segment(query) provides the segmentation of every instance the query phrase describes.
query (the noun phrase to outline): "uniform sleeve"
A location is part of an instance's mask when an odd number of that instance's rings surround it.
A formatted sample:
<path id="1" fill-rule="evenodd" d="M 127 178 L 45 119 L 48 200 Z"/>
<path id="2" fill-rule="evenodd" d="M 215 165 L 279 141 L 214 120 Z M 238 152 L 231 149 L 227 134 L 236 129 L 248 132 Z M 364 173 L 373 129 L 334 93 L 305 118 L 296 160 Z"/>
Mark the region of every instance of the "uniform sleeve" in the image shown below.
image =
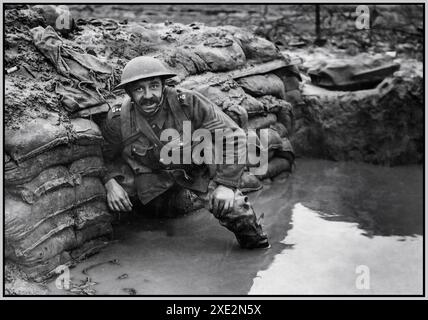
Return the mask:
<path id="1" fill-rule="evenodd" d="M 213 179 L 216 183 L 233 188 L 237 188 L 241 177 L 245 167 L 245 162 L 241 165 L 238 160 L 242 153 L 238 153 L 238 146 L 246 146 L 246 133 L 228 116 L 217 106 L 205 97 L 198 93 L 191 91 L 185 93 L 185 103 L 190 107 L 190 111 L 192 122 L 194 129 L 204 128 L 212 132 L 213 137 L 216 129 L 231 129 L 229 130 L 224 130 L 223 149 L 223 163 L 216 165 L 216 172 Z M 233 148 L 234 152 L 233 157 L 233 164 L 226 164 L 226 148 L 228 143 L 233 143 Z"/>
<path id="2" fill-rule="evenodd" d="M 104 138 L 104 142 L 102 146 L 103 157 L 107 171 L 102 179 L 104 184 L 110 180 L 110 179 L 115 178 L 119 182 L 124 178 L 120 168 L 120 166 L 123 162 L 121 157 L 122 147 L 122 138 L 120 124 L 120 116 L 114 114 L 111 109 L 107 115 L 106 120 L 102 123 L 101 128 L 102 133 Z"/>

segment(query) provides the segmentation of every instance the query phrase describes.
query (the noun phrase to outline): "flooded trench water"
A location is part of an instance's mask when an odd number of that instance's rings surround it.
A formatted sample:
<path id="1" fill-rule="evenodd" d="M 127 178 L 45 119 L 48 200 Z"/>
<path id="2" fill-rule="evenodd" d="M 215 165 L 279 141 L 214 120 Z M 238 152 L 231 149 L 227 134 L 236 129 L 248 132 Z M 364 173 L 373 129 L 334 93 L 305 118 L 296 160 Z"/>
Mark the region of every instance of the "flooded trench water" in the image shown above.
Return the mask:
<path id="1" fill-rule="evenodd" d="M 358 163 L 345 163 L 320 160 L 298 159 L 296 171 L 289 177 L 277 179 L 249 197 L 258 213 L 264 212 L 264 227 L 270 238 L 271 248 L 263 250 L 243 250 L 239 248 L 233 234 L 219 225 L 216 219 L 206 210 L 200 210 L 183 217 L 171 219 L 146 219 L 143 213 L 125 217 L 115 229 L 115 242 L 70 270 L 71 281 L 75 283 L 85 279 L 84 269 L 94 283 L 92 287 L 100 295 L 198 295 L 333 294 L 421 294 L 423 278 L 423 166 L 382 167 Z M 53 280 L 48 285 L 52 294 L 68 294 L 56 288 Z M 103 262 L 115 260 L 119 264 Z"/>

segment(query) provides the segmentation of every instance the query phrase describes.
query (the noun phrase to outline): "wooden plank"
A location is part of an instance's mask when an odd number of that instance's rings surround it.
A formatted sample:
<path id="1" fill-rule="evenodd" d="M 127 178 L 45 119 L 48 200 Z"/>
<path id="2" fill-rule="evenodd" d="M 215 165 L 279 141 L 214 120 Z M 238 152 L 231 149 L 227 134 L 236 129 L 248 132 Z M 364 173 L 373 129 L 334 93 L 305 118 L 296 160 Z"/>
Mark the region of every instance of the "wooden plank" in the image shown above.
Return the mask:
<path id="1" fill-rule="evenodd" d="M 251 64 L 241 69 L 226 72 L 216 73 L 209 72 L 201 75 L 190 76 L 177 86 L 188 89 L 192 89 L 198 86 L 203 85 L 215 85 L 230 79 L 236 79 L 253 75 L 262 74 L 268 73 L 279 69 L 297 64 L 300 61 L 289 61 L 277 59 L 272 61 L 267 62 L 255 65 Z"/>

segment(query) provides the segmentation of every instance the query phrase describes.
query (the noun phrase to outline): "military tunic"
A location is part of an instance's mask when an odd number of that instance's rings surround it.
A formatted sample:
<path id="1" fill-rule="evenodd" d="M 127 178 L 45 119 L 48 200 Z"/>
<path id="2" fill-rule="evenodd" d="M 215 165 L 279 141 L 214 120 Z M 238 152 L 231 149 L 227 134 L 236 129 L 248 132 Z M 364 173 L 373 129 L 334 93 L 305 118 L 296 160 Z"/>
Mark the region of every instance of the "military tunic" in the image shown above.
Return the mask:
<path id="1" fill-rule="evenodd" d="M 113 178 L 117 179 L 119 183 L 124 178 L 117 159 L 119 155 L 132 170 L 134 174 L 138 197 L 144 205 L 177 184 L 185 188 L 199 192 L 207 192 L 210 179 L 210 173 L 206 165 L 188 164 L 163 165 L 160 155 L 161 146 L 157 142 L 163 129 L 172 128 L 182 133 L 182 119 L 190 121 L 192 134 L 196 129 L 205 128 L 214 134 L 215 129 L 232 129 L 224 131 L 226 140 L 229 135 L 233 135 L 236 146 L 241 138 L 246 141 L 246 133 L 231 118 L 221 111 L 219 107 L 197 92 L 182 89 L 178 90 L 165 86 L 164 96 L 158 113 L 152 118 L 144 117 L 136 108 L 134 103 L 128 98 L 124 101 L 121 108 L 111 109 L 102 128 L 105 143 L 103 147 L 103 152 L 108 172 L 104 178 L 104 183 Z M 245 166 L 236 162 L 232 164 L 218 164 L 214 166 L 215 170 L 212 180 L 217 183 L 233 189 L 237 188 Z M 147 135 L 141 133 L 141 128 L 146 123 L 151 127 L 151 131 L 155 136 L 150 139 Z M 181 110 L 181 118 L 177 114 L 177 110 Z"/>

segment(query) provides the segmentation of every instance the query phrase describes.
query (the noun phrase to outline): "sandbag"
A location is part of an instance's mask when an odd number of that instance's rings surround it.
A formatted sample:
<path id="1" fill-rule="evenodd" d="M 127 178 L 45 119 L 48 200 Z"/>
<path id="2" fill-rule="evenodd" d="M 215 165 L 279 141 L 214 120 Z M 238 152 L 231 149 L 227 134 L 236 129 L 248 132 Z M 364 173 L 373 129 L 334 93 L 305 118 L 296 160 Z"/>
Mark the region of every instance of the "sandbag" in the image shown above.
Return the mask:
<path id="1" fill-rule="evenodd" d="M 254 110 L 259 110 L 264 108 L 259 101 L 253 97 L 245 93 L 243 89 L 239 87 L 238 83 L 232 80 L 228 80 L 218 85 L 203 85 L 195 87 L 194 90 L 197 91 L 209 99 L 223 110 L 224 110 L 233 105 L 237 105 L 242 106 L 246 110 L 248 115 Z"/>
<path id="2" fill-rule="evenodd" d="M 253 174 L 247 171 L 246 171 L 242 174 L 239 185 L 239 190 L 245 193 L 253 192 L 261 189 L 263 186 L 259 179 Z"/>
<path id="3" fill-rule="evenodd" d="M 209 69 L 209 71 L 225 71 L 237 69 L 239 67 L 244 65 L 246 61 L 244 52 L 237 42 L 229 38 L 222 38 L 212 37 L 207 39 L 204 43 L 196 46 L 192 51 L 197 55 L 205 62 Z"/>
<path id="4" fill-rule="evenodd" d="M 300 84 L 299 82 L 301 81 L 300 74 L 299 74 L 295 72 L 292 71 L 288 72 L 280 73 L 279 75 L 284 85 L 285 91 L 285 100 L 292 104 L 294 106 L 298 106 L 304 103 L 301 92 L 300 88 Z"/>
<path id="5" fill-rule="evenodd" d="M 280 150 L 281 151 L 285 152 L 289 152 L 292 153 L 294 160 L 294 150 L 290 140 L 286 137 L 282 137 L 282 144 Z"/>
<path id="6" fill-rule="evenodd" d="M 102 177 L 105 172 L 105 168 L 103 165 L 103 159 L 98 157 L 88 157 L 76 161 L 70 166 L 70 170 L 63 166 L 57 166 L 51 167 L 41 172 L 39 175 L 29 182 L 15 186 L 9 186 L 7 192 L 21 198 L 24 202 L 31 204 L 38 200 L 42 196 L 47 193 L 54 191 L 63 187 L 72 187 L 81 183 L 83 176 L 93 176 Z"/>
<path id="7" fill-rule="evenodd" d="M 38 247 L 50 242 L 52 238 L 58 238 L 57 234 L 60 234 L 60 239 L 71 241 L 69 236 L 63 238 L 63 230 L 70 228 L 76 231 L 76 237 L 79 232 L 83 233 L 86 240 L 98 237 L 98 236 L 111 233 L 111 223 L 112 217 L 109 213 L 105 201 L 95 200 L 84 204 L 76 208 L 65 211 L 59 215 L 53 216 L 44 222 L 36 226 L 32 232 L 24 234 L 24 238 L 16 241 L 8 237 L 6 238 L 9 251 L 9 256 L 13 257 L 15 261 L 26 264 L 31 264 L 34 259 L 47 259 L 54 255 L 56 255 L 61 251 L 49 251 L 40 256 Z M 66 250 L 66 248 L 54 246 L 52 250 Z M 79 246 L 83 243 L 77 238 L 78 242 L 72 246 Z M 89 228 L 92 226 L 99 226 L 96 228 Z"/>
<path id="8" fill-rule="evenodd" d="M 185 49 L 181 47 L 179 47 L 169 52 L 165 52 L 161 57 L 164 62 L 172 68 L 176 69 L 180 66 L 184 68 L 187 74 L 190 75 L 202 73 L 208 71 L 209 67 L 206 62 L 202 58 L 202 57 L 197 54 L 192 50 Z"/>
<path id="9" fill-rule="evenodd" d="M 93 239 L 86 242 L 83 245 L 76 247 L 78 241 L 74 241 L 75 245 L 67 246 L 72 248 L 70 250 L 61 252 L 57 255 L 42 261 L 38 261 L 33 263 L 19 264 L 19 268 L 23 271 L 28 279 L 38 282 L 45 281 L 53 276 L 57 275 L 56 268 L 61 265 L 72 266 L 86 257 L 98 252 L 106 246 L 109 234 L 106 234 L 107 238 L 102 237 Z M 69 239 L 76 238 L 69 233 Z"/>
<path id="10" fill-rule="evenodd" d="M 277 157 L 268 162 L 268 168 L 266 173 L 262 175 L 257 175 L 258 178 L 262 180 L 266 178 L 273 178 L 283 172 L 291 170 L 291 166 L 289 160 L 282 158 Z"/>
<path id="11" fill-rule="evenodd" d="M 271 125 L 270 126 L 271 129 L 277 131 L 280 137 L 282 138 L 288 136 L 288 131 L 286 127 L 281 123 L 279 122 L 277 122 Z"/>
<path id="12" fill-rule="evenodd" d="M 256 130 L 264 128 L 268 128 L 271 124 L 274 124 L 277 120 L 277 116 L 274 114 L 270 113 L 265 116 L 261 116 L 249 119 L 248 128 Z"/>
<path id="13" fill-rule="evenodd" d="M 24 161 L 46 152 L 58 146 L 72 143 L 80 145 L 89 145 L 98 144 L 103 141 L 100 129 L 97 124 L 89 120 L 81 118 L 72 119 L 70 122 L 63 122 L 57 113 L 50 112 L 46 118 L 39 118 L 29 119 L 20 124 L 19 129 L 13 128 L 6 128 L 5 137 L 5 149 L 12 159 L 19 164 Z"/>
<path id="14" fill-rule="evenodd" d="M 83 176 L 92 176 L 103 177 L 106 169 L 104 165 L 104 161 L 103 158 L 94 156 L 96 157 L 87 157 L 79 159 L 75 161 L 70 165 L 69 170 L 71 174 L 79 174 Z"/>
<path id="15" fill-rule="evenodd" d="M 76 230 L 80 230 L 92 225 L 96 225 L 105 223 L 110 224 L 113 216 L 109 213 L 109 209 L 107 207 L 106 201 L 95 200 L 87 203 L 85 203 L 80 206 L 75 208 L 74 212 L 75 220 L 75 224 Z"/>
<path id="16" fill-rule="evenodd" d="M 46 261 L 53 257 L 58 256 L 62 252 L 70 250 L 77 245 L 75 234 L 72 227 L 68 227 L 60 231 L 43 242 L 43 245 L 39 245 L 32 247 L 9 250 L 7 252 L 6 258 L 21 265 L 33 266 L 37 264 L 42 264 Z M 26 249 L 32 249 L 27 251 Z"/>
<path id="17" fill-rule="evenodd" d="M 111 236 L 113 232 L 112 225 L 108 222 L 99 222 L 101 223 L 97 223 L 89 225 L 82 229 L 78 230 L 77 229 L 75 234 L 76 238 L 76 246 L 80 246 L 92 239 L 98 238 L 103 236 L 110 237 L 112 237 Z"/>
<path id="18" fill-rule="evenodd" d="M 261 102 L 268 111 L 268 112 L 277 114 L 278 122 L 284 125 L 287 130 L 289 134 L 292 134 L 294 127 L 294 118 L 293 107 L 290 103 L 285 100 L 276 98 L 275 96 L 267 95 L 262 97 L 258 98 L 258 101 Z"/>
<path id="19" fill-rule="evenodd" d="M 51 192 L 62 187 L 67 186 L 74 186 L 76 183 L 76 179 L 73 179 L 70 175 L 67 168 L 63 166 L 55 166 L 42 171 L 39 175 L 29 182 L 12 187 L 8 187 L 7 192 L 21 198 L 24 201 L 29 204 L 31 204 L 38 200 L 40 197 L 48 192 Z"/>
<path id="20" fill-rule="evenodd" d="M 258 97 L 258 96 L 271 95 L 283 99 L 285 98 L 285 88 L 283 83 L 281 79 L 277 75 L 273 74 L 265 74 L 263 75 L 255 75 L 242 78 L 238 79 L 237 81 L 244 91 L 252 95 Z"/>
<path id="21" fill-rule="evenodd" d="M 248 125 L 248 115 L 246 111 L 242 106 L 238 105 L 233 105 L 226 107 L 223 111 L 241 128 L 247 131 Z"/>
<path id="22" fill-rule="evenodd" d="M 282 145 L 283 144 L 282 139 L 277 131 L 271 128 L 268 128 L 268 150 L 270 151 L 276 149 L 281 149 Z"/>
<path id="23" fill-rule="evenodd" d="M 234 38 L 238 40 L 244 52 L 247 59 L 250 59 L 256 62 L 262 62 L 269 61 L 280 58 L 284 58 L 281 53 L 279 49 L 271 42 L 266 39 L 257 36 L 243 29 L 236 27 L 228 26 L 227 31 L 232 34 Z"/>
<path id="24" fill-rule="evenodd" d="M 56 165 L 65 165 L 82 158 L 94 156 L 101 158 L 102 156 L 101 146 L 97 145 L 76 145 L 72 144 L 70 145 L 61 145 L 55 148 L 18 164 L 11 159 L 7 163 L 5 170 L 4 177 L 6 186 L 16 186 L 30 181 L 47 168 Z"/>
<path id="25" fill-rule="evenodd" d="M 71 225 L 69 218 L 71 210 L 86 203 L 96 200 L 101 200 L 105 201 L 105 189 L 99 178 L 93 177 L 86 177 L 82 179 L 82 183 L 74 187 L 64 187 L 60 189 L 42 196 L 34 203 L 30 205 L 11 195 L 6 194 L 5 201 L 5 236 L 9 244 L 13 246 L 18 253 L 28 251 L 28 246 L 34 246 L 39 242 L 43 242 L 43 237 L 47 236 L 44 231 L 50 232 L 56 228 L 56 232 Z"/>

